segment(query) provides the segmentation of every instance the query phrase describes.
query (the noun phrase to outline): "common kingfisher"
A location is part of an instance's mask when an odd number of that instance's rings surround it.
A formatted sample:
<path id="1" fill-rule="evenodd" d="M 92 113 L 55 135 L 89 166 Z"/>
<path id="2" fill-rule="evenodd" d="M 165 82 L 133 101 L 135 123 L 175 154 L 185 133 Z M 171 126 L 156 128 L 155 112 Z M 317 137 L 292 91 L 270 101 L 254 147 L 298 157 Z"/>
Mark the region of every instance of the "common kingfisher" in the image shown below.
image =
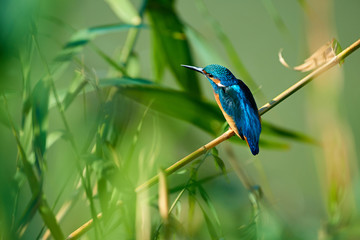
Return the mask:
<path id="1" fill-rule="evenodd" d="M 182 66 L 199 72 L 206 76 L 213 88 L 216 101 L 229 125 L 234 132 L 242 139 L 246 141 L 253 155 L 259 154 L 259 139 L 261 131 L 261 119 L 259 115 L 257 105 L 251 92 L 244 82 L 238 79 L 226 68 L 220 65 L 212 64 L 203 68 L 185 65 Z"/>

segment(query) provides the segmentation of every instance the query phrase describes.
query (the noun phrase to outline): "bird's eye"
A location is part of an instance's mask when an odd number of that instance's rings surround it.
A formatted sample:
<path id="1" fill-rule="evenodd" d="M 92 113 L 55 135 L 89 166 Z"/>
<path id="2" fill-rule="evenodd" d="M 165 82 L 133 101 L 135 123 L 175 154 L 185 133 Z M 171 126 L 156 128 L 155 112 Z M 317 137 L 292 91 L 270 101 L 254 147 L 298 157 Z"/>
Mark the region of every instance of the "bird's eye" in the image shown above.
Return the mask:
<path id="1" fill-rule="evenodd" d="M 209 78 L 213 78 L 213 75 L 209 73 L 208 76 Z"/>

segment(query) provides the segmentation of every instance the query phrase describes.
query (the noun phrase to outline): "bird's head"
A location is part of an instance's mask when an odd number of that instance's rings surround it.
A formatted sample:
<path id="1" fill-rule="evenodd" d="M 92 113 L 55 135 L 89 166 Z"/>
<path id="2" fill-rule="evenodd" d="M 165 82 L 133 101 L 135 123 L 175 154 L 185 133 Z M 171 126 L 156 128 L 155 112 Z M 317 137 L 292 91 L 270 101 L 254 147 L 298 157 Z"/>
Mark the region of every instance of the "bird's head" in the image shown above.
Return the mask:
<path id="1" fill-rule="evenodd" d="M 231 86 L 237 84 L 238 81 L 234 75 L 226 68 L 220 65 L 214 64 L 210 64 L 212 65 L 209 65 L 204 68 L 197 67 L 185 65 L 182 65 L 182 66 L 199 72 L 206 76 L 214 88 L 219 87 L 226 87 Z"/>

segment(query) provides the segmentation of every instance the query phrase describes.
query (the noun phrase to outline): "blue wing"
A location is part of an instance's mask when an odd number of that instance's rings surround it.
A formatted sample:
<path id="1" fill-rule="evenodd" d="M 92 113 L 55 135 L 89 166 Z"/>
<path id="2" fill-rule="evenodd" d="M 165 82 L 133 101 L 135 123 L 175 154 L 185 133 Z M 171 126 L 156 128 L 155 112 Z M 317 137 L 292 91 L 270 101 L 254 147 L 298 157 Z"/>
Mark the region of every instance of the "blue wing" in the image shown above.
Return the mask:
<path id="1" fill-rule="evenodd" d="M 239 80 L 239 84 L 227 87 L 219 88 L 217 92 L 219 94 L 219 98 L 221 105 L 223 111 L 232 118 L 235 124 L 239 136 L 247 141 L 253 155 L 258 154 L 259 150 L 259 139 L 261 131 L 261 124 L 256 103 L 251 92 L 247 86 L 243 82 Z"/>

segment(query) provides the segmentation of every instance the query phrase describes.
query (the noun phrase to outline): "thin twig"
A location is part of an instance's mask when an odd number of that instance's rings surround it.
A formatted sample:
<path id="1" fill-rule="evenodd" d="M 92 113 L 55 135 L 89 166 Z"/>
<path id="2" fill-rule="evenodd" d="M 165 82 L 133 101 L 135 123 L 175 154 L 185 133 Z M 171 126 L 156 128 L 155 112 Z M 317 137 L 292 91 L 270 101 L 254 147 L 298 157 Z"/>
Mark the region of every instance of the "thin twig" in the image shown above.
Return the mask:
<path id="1" fill-rule="evenodd" d="M 259 115 L 263 115 L 278 104 L 293 94 L 322 73 L 326 71 L 337 64 L 344 59 L 349 55 L 360 47 L 360 39 L 359 39 L 351 45 L 336 56 L 328 62 L 312 72 L 302 79 L 283 92 L 266 104 L 259 109 Z M 185 157 L 175 163 L 164 171 L 168 175 L 169 175 L 191 162 L 203 154 L 208 150 L 216 146 L 234 135 L 234 131 L 230 129 L 224 133 L 220 136 Z M 159 175 L 156 175 L 147 181 L 136 188 L 135 191 L 138 192 L 150 187 L 158 182 Z"/>
<path id="2" fill-rule="evenodd" d="M 94 222 L 93 219 L 91 219 L 88 221 L 79 228 L 77 229 L 69 235 L 66 239 L 72 239 L 72 240 L 80 238 L 80 237 L 92 228 Z M 97 220 L 100 220 L 102 217 L 102 213 L 99 213 L 97 216 Z"/>

